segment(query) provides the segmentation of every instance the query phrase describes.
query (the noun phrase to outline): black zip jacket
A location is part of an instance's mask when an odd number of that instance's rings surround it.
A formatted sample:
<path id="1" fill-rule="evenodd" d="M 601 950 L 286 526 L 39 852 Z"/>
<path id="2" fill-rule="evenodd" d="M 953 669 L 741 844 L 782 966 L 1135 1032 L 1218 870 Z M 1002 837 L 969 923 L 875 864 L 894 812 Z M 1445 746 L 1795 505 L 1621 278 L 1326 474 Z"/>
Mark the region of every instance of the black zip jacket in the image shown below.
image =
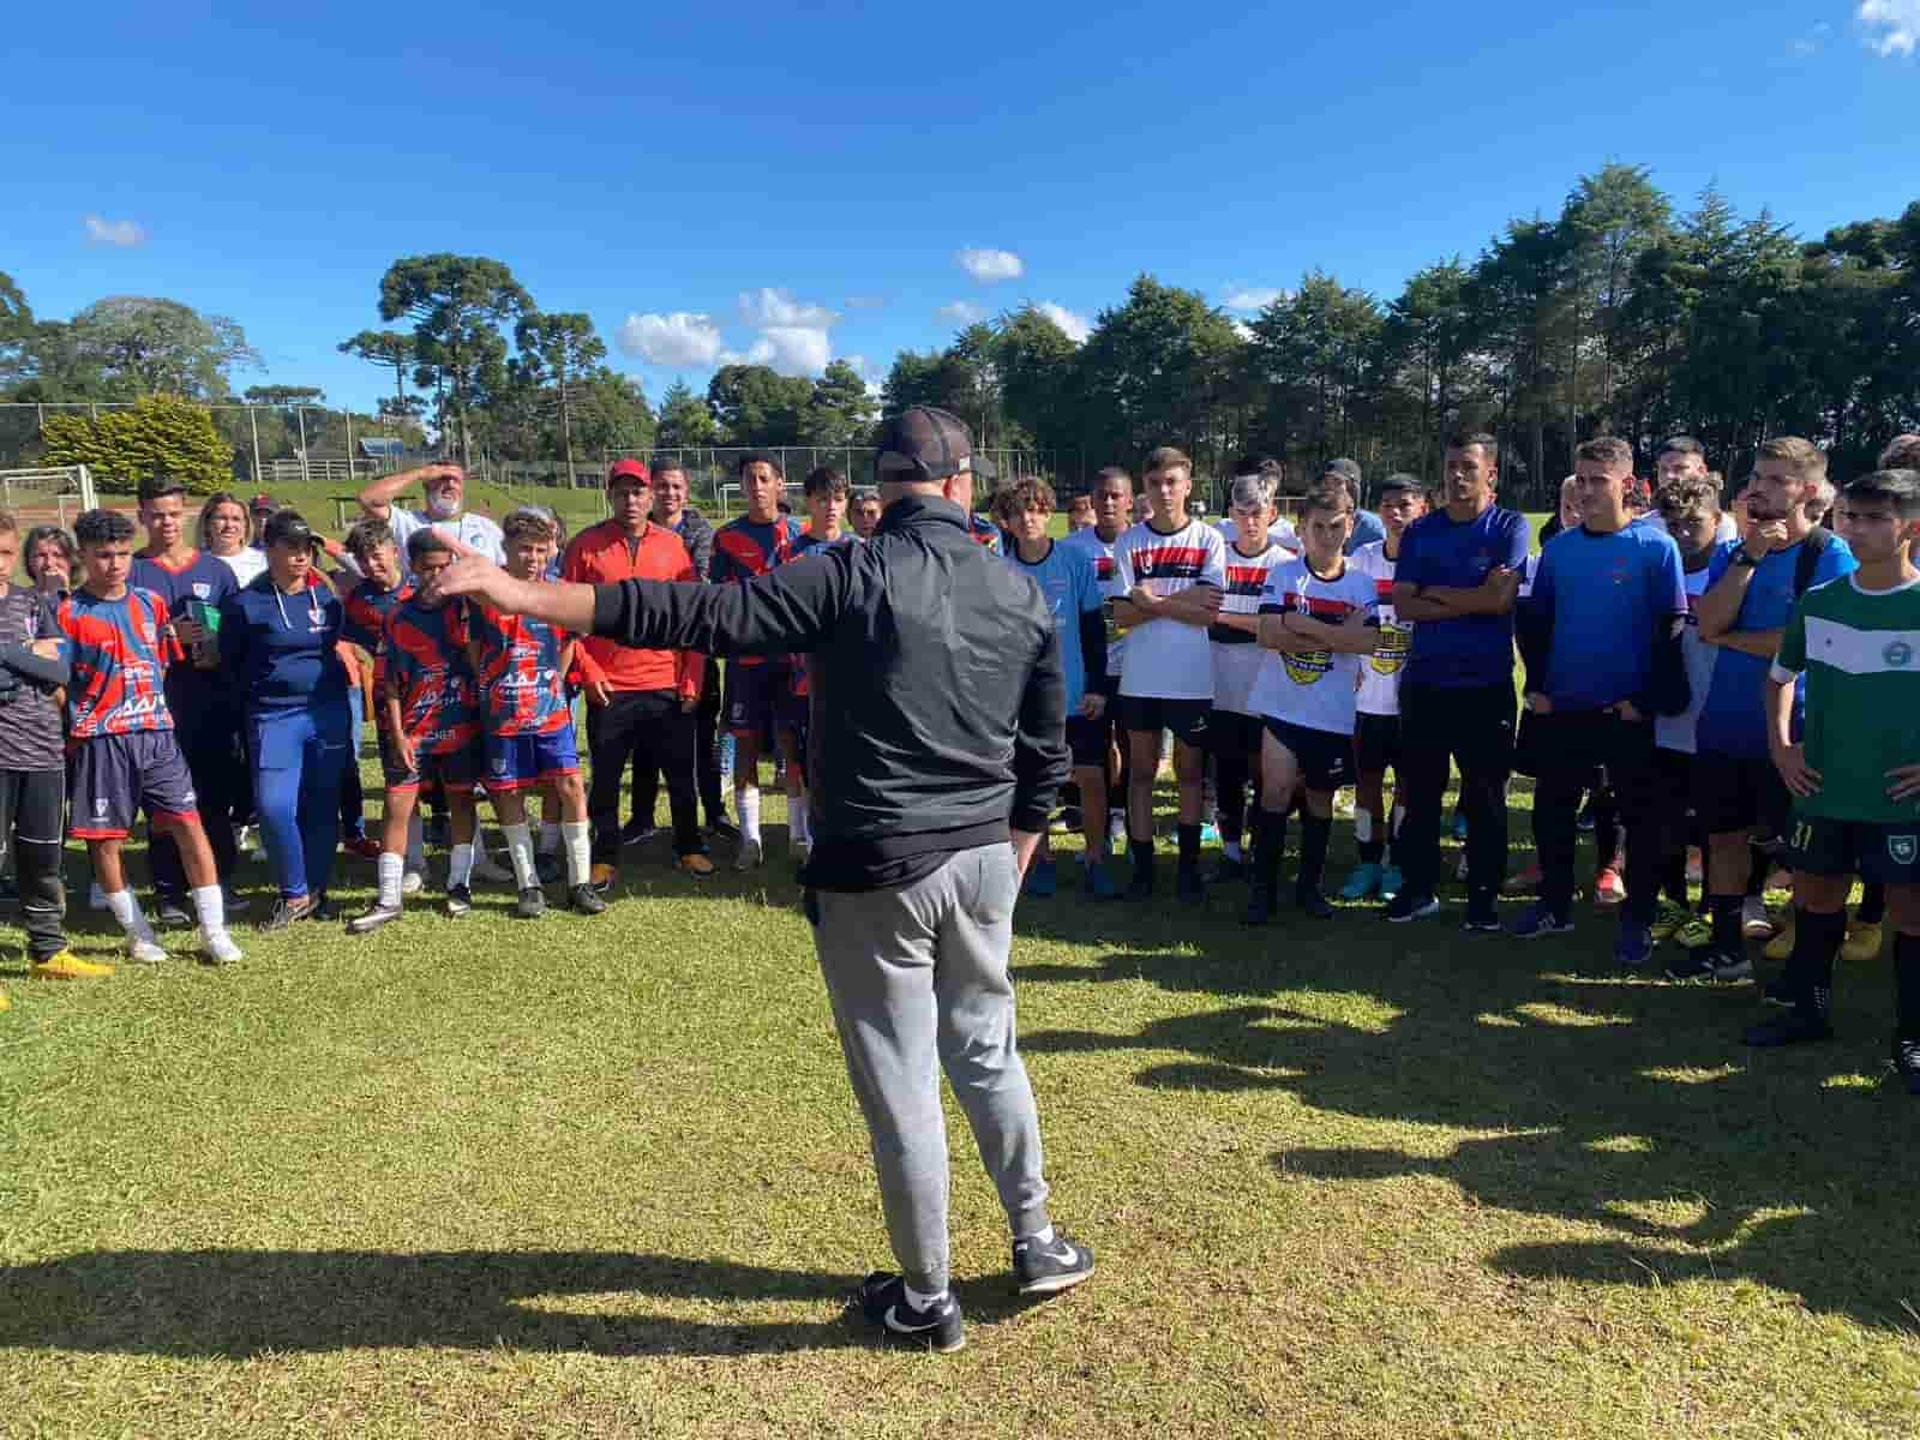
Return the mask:
<path id="1" fill-rule="evenodd" d="M 698 650 L 713 655 L 804 653 L 811 657 L 808 754 L 814 845 L 801 881 L 820 889 L 861 890 L 913 883 L 957 850 L 1008 840 L 1010 828 L 1043 833 L 1070 764 L 1064 737 L 1064 686 L 1052 617 L 1037 584 L 976 542 L 959 507 L 938 498 L 904 497 L 888 507 L 874 536 L 865 544 L 829 546 L 742 583 L 719 586 L 632 580 L 596 587 L 593 633 L 639 647 Z"/>

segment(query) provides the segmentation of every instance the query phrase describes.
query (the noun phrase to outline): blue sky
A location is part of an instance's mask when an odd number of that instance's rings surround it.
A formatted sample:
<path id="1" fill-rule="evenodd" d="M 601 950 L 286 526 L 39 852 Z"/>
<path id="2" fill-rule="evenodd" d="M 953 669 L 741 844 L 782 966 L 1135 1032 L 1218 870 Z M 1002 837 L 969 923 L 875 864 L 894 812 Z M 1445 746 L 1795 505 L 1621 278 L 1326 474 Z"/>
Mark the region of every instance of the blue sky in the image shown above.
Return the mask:
<path id="1" fill-rule="evenodd" d="M 943 344 L 962 318 L 1036 301 L 1084 324 L 1144 270 L 1228 304 L 1291 285 L 1315 265 L 1390 297 L 1411 270 L 1454 252 L 1470 256 L 1512 216 L 1555 212 L 1577 176 L 1613 159 L 1645 165 L 1682 202 L 1713 182 L 1745 213 L 1763 206 L 1807 236 L 1920 199 L 1920 0 L 1698 0 L 1562 14 L 1538 3 L 1273 10 L 1240 16 L 1161 5 L 781 6 L 645 6 L 335 5 L 304 12 L 187 4 L 30 9 L 9 19 L 10 91 L 0 147 L 0 261 L 42 316 L 64 316 L 104 294 L 165 295 L 241 321 L 267 365 L 236 383 L 320 384 L 332 400 L 370 405 L 386 373 L 334 353 L 339 339 L 377 323 L 378 277 L 397 255 L 446 249 L 504 259 L 546 310 L 585 310 L 655 401 L 677 374 L 700 386 L 719 359 L 748 355 L 796 370 L 851 356 L 877 379 L 898 350 Z"/>

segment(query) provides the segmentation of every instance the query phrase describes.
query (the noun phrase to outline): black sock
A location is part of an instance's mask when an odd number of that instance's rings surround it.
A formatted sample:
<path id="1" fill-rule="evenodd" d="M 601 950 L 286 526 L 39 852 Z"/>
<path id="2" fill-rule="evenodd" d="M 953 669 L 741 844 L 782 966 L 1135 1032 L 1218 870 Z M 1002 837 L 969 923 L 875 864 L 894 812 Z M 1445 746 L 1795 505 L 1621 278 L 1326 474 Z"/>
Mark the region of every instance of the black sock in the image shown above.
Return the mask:
<path id="1" fill-rule="evenodd" d="M 1268 893 L 1276 892 L 1286 839 L 1287 817 L 1286 813 L 1263 810 L 1258 811 L 1255 834 L 1255 883 L 1265 888 Z"/>
<path id="2" fill-rule="evenodd" d="M 1743 948 L 1742 915 L 1742 896 L 1715 895 L 1710 897 L 1709 910 L 1712 926 L 1712 945 L 1715 950 L 1728 954 L 1739 954 Z"/>
<path id="3" fill-rule="evenodd" d="M 1135 875 L 1151 878 L 1154 866 L 1154 841 L 1152 837 L 1138 839 L 1129 835 L 1129 852 Z"/>
<path id="4" fill-rule="evenodd" d="M 1885 885 L 1879 882 L 1865 882 L 1862 900 L 1854 915 L 1857 922 L 1867 925 L 1877 925 L 1883 922 L 1885 911 Z"/>
<path id="5" fill-rule="evenodd" d="M 1686 874 L 1686 859 L 1684 846 L 1679 851 L 1670 857 L 1662 868 L 1662 888 L 1670 902 L 1685 909 L 1689 902 Z"/>
<path id="6" fill-rule="evenodd" d="M 1199 858 L 1202 826 L 1198 823 L 1190 824 L 1182 822 L 1177 825 L 1177 837 L 1180 868 L 1187 870 L 1197 866 Z"/>
<path id="7" fill-rule="evenodd" d="M 1903 1040 L 1920 1039 L 1920 937 L 1903 933 L 1896 933 L 1893 945 L 1893 966 L 1896 990 L 1896 1037 Z"/>
<path id="8" fill-rule="evenodd" d="M 1844 911 L 1817 914 L 1795 906 L 1795 929 L 1793 950 L 1787 963 L 1786 984 L 1793 997 L 1795 1009 L 1825 1020 L 1829 1010 L 1835 961 L 1845 936 L 1846 920 Z"/>
<path id="9" fill-rule="evenodd" d="M 1332 826 L 1331 818 L 1315 816 L 1309 812 L 1303 812 L 1301 824 L 1302 835 L 1300 864 L 1296 884 L 1299 890 L 1318 889 L 1321 884 Z"/>
<path id="10" fill-rule="evenodd" d="M 1358 842 L 1358 854 L 1361 862 L 1377 864 L 1381 863 L 1384 857 L 1386 848 L 1384 840 L 1377 838 Z"/>
<path id="11" fill-rule="evenodd" d="M 1770 866 L 1770 861 L 1766 851 L 1757 845 L 1749 845 L 1749 879 L 1744 893 L 1746 897 L 1757 898 L 1763 895 L 1765 879 Z"/>

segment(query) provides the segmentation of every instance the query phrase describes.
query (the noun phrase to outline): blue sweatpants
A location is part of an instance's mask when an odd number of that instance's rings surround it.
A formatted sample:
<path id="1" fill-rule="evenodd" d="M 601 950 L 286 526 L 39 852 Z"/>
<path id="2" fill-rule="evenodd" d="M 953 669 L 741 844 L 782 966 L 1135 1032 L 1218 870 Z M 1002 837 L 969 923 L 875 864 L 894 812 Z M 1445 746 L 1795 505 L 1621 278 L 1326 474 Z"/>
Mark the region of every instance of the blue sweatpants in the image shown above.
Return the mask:
<path id="1" fill-rule="evenodd" d="M 315 701 L 306 708 L 255 712 L 249 717 L 256 811 L 265 846 L 283 898 L 291 899 L 327 891 L 339 839 L 338 794 L 351 749 L 351 716 L 344 696 L 328 702 Z"/>

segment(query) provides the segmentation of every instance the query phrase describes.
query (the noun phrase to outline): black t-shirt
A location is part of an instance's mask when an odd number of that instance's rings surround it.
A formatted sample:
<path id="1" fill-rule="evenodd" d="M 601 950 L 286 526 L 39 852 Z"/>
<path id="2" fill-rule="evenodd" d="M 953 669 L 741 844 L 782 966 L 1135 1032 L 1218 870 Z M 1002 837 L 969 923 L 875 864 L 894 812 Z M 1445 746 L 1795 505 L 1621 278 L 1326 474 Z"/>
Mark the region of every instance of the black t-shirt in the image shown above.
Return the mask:
<path id="1" fill-rule="evenodd" d="M 64 769 L 64 739 L 61 712 L 54 702 L 52 685 L 9 671 L 16 684 L 0 690 L 0 769 L 15 771 L 59 771 Z M 0 647 L 13 645 L 30 646 L 34 641 L 57 637 L 60 631 L 49 598 L 34 590 L 15 587 L 0 597 Z"/>

